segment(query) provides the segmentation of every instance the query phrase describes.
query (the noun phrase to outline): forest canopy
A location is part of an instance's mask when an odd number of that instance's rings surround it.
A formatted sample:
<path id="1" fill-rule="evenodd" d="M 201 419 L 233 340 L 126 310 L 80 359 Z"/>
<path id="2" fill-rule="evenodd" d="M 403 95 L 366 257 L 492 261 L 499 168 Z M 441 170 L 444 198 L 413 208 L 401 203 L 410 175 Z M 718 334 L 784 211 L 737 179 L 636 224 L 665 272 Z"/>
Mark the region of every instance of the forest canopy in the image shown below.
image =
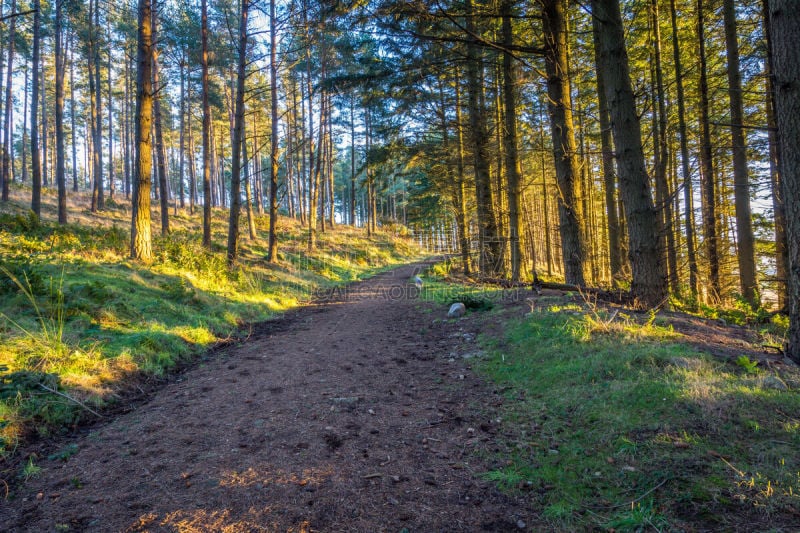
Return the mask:
<path id="1" fill-rule="evenodd" d="M 228 210 L 226 262 L 236 265 L 241 232 L 257 238 L 254 214 L 269 214 L 267 262 L 280 261 L 277 216 L 295 217 L 307 230 L 307 249 L 314 250 L 319 232 L 338 224 L 409 231 L 416 239 L 458 256 L 465 275 L 514 283 L 546 281 L 625 292 L 625 302 L 639 308 L 733 305 L 792 316 L 786 352 L 800 361 L 800 199 L 798 195 L 798 18 L 792 2 L 776 0 L 591 0 L 392 1 L 228 0 L 107 2 L 5 0 L 1 6 L 2 201 L 8 201 L 11 187 L 24 187 L 34 214 L 40 216 L 43 190 L 57 190 L 59 224 L 69 223 L 68 196 L 89 190 L 92 211 L 104 209 L 107 202 L 130 204 L 130 257 L 148 263 L 154 255 L 152 231 L 170 234 L 170 217 L 180 210 L 203 212 L 203 246 L 212 247 L 212 209 Z"/>

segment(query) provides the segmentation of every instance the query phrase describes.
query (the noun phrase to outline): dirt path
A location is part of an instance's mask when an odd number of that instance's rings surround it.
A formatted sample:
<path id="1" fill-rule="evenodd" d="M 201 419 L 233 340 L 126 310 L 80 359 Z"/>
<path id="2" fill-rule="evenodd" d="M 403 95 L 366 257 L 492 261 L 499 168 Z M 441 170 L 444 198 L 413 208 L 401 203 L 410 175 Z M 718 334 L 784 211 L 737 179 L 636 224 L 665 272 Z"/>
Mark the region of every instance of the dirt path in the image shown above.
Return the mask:
<path id="1" fill-rule="evenodd" d="M 445 321 L 442 307 L 406 297 L 415 288 L 407 283 L 416 267 L 407 266 L 352 287 L 338 301 L 302 308 L 266 325 L 244 343 L 217 352 L 214 357 L 156 393 L 150 401 L 75 442 L 78 451 L 65 461 L 39 459 L 43 473 L 25 484 L 12 499 L 0 503 L 0 529 L 15 531 L 372 531 L 517 531 L 534 527 L 530 509 L 499 493 L 475 475 L 491 468 L 479 460 L 480 451 L 495 445 L 491 408 L 503 400 L 465 367 L 459 355 L 477 350 L 473 337 L 480 325 L 476 320 Z"/>

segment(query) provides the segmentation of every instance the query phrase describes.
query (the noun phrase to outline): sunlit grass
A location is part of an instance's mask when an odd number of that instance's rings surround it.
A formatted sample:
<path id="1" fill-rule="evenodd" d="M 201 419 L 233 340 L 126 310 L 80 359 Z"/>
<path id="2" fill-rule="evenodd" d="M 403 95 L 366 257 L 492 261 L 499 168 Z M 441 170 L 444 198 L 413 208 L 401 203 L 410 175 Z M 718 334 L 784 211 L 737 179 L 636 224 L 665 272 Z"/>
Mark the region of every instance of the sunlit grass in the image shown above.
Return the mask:
<path id="1" fill-rule="evenodd" d="M 129 213 L 123 202 L 110 202 L 107 210 L 99 214 L 89 212 L 87 199 L 79 195 L 70 213 L 71 224 L 63 227 L 53 223 L 55 204 L 53 196 L 45 195 L 44 222 L 30 215 L 23 200 L 4 204 L 0 212 L 0 327 L 0 366 L 7 367 L 1 392 L 0 455 L 12 449 L 20 432 L 33 427 L 41 433 L 75 421 L 87 413 L 77 403 L 49 394 L 38 380 L 43 379 L 79 402 L 100 406 L 131 376 L 140 373 L 161 375 L 217 342 L 240 335 L 245 325 L 262 321 L 312 298 L 315 290 L 360 279 L 387 267 L 419 256 L 413 244 L 381 232 L 368 239 L 362 230 L 340 226 L 319 235 L 319 248 L 309 255 L 306 250 L 307 230 L 294 220 L 283 218 L 278 221 L 279 261 L 273 265 L 266 262 L 267 216 L 255 219 L 262 239 L 251 241 L 243 237 L 240 263 L 232 269 L 227 267 L 224 250 L 227 226 L 227 211 L 213 210 L 213 248 L 209 250 L 200 245 L 201 211 L 192 215 L 185 211 L 171 218 L 172 235 L 154 237 L 154 262 L 148 266 L 129 260 Z M 154 220 L 154 234 L 159 234 L 158 221 Z"/>
<path id="2" fill-rule="evenodd" d="M 486 458 L 500 466 L 483 474 L 504 490 L 526 495 L 555 531 L 606 529 L 626 531 L 709 529 L 724 530 L 740 528 L 739 512 L 755 520 L 754 529 L 796 522 L 795 510 L 800 508 L 800 376 L 796 370 L 781 366 L 794 380 L 785 380 L 774 371 L 750 361 L 722 361 L 696 350 L 660 316 L 634 313 L 600 304 L 578 294 L 547 296 L 492 310 L 507 327 L 501 338 L 483 336 L 479 338 L 489 356 L 475 362 L 475 368 L 496 383 L 506 398 L 501 412 L 508 437 L 499 439 L 500 450 Z M 490 296 L 480 288 L 444 284 L 436 278 L 425 280 L 439 303 L 450 303 L 466 290 Z M 531 310 L 520 319 L 520 310 Z"/>

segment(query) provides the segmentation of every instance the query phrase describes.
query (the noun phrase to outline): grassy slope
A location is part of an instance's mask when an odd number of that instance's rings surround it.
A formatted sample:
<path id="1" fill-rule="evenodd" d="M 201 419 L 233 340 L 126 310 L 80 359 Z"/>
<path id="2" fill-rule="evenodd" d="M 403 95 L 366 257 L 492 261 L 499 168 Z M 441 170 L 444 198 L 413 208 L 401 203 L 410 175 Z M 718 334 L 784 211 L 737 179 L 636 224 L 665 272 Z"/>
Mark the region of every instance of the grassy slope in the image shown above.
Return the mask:
<path id="1" fill-rule="evenodd" d="M 419 252 L 407 242 L 381 233 L 368 240 L 363 232 L 342 226 L 320 235 L 318 251 L 306 255 L 304 229 L 294 220 L 282 218 L 278 225 L 280 263 L 266 264 L 266 238 L 253 241 L 242 238 L 242 263 L 232 271 L 225 266 L 223 245 L 227 228 L 227 211 L 214 211 L 214 251 L 208 251 L 199 246 L 201 213 L 190 216 L 186 210 L 171 217 L 172 235 L 154 239 L 155 260 L 150 266 L 128 260 L 130 214 L 124 205 L 112 203 L 102 214 L 91 214 L 85 197 L 78 197 L 70 210 L 70 224 L 63 228 L 54 223 L 54 197 L 46 197 L 42 224 L 28 215 L 23 191 L 15 191 L 14 201 L 0 208 L 0 295 L 0 456 L 12 450 L 24 432 L 34 430 L 44 434 L 73 423 L 89 412 L 72 401 L 45 389 L 60 390 L 91 408 L 104 405 L 129 379 L 146 374 L 159 375 L 221 340 L 239 335 L 246 324 L 261 321 L 311 298 L 315 290 L 359 279 L 392 264 L 407 261 Z M 268 217 L 257 217 L 259 235 L 266 237 Z M 157 218 L 153 221 L 155 234 L 160 230 Z"/>
<path id="2" fill-rule="evenodd" d="M 572 531 L 599 528 L 626 531 L 707 528 L 714 530 L 792 530 L 800 524 L 800 373 L 782 365 L 779 372 L 761 368 L 744 357 L 738 364 L 720 361 L 687 345 L 666 321 L 654 315 L 643 323 L 621 312 L 613 315 L 574 296 L 540 298 L 532 312 L 519 319 L 524 302 L 477 312 L 503 324 L 505 333 L 499 338 L 486 335 L 481 341 L 488 355 L 474 367 L 505 391 L 503 450 L 490 458 L 499 468 L 484 474 L 507 491 L 526 493 L 554 530 Z M 444 295 L 443 304 L 458 300 L 459 287 L 427 283 L 428 294 Z M 482 294 L 473 287 L 466 294 L 474 309 Z"/>

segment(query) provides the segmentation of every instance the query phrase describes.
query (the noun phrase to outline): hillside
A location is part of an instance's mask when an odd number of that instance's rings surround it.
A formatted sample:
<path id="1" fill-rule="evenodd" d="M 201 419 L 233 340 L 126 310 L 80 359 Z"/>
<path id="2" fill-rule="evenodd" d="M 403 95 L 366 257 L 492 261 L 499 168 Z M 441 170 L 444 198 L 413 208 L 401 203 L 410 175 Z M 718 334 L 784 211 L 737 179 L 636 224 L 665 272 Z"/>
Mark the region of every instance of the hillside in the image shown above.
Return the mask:
<path id="1" fill-rule="evenodd" d="M 130 215 L 125 202 L 107 201 L 107 210 L 92 214 L 86 194 L 73 197 L 69 224 L 62 228 L 55 223 L 55 196 L 45 195 L 42 222 L 29 215 L 24 191 L 15 189 L 11 203 L 0 205 L 0 367 L 4 369 L 0 390 L 1 455 L 11 453 L 25 435 L 45 436 L 90 417 L 148 376 L 161 376 L 214 346 L 247 335 L 251 326 L 316 297 L 324 297 L 326 289 L 362 278 L 390 265 L 405 262 L 419 254 L 409 241 L 381 232 L 368 239 L 365 231 L 339 226 L 320 235 L 317 251 L 307 254 L 303 227 L 295 219 L 279 219 L 279 263 L 266 263 L 266 241 L 242 239 L 242 257 L 236 269 L 227 269 L 223 246 L 227 225 L 227 212 L 214 211 L 212 251 L 200 247 L 201 213 L 182 210 L 171 215 L 172 234 L 154 239 L 155 262 L 147 265 L 128 260 Z M 269 220 L 261 215 L 255 221 L 263 235 Z M 154 234 L 160 230 L 155 219 Z"/>

